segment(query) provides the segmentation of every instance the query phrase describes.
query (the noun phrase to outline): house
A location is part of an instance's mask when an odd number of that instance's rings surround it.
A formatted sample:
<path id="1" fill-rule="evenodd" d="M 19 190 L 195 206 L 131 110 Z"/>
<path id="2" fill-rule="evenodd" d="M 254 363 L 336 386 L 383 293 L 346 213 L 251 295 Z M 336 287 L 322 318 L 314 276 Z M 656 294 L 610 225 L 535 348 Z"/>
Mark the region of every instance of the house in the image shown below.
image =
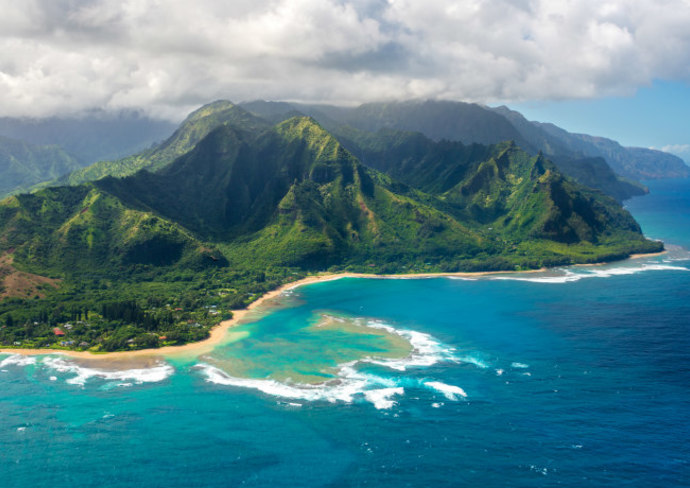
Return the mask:
<path id="1" fill-rule="evenodd" d="M 60 329 L 61 328 L 56 327 L 52 329 L 55 336 L 64 336 L 65 334 L 65 332 Z"/>

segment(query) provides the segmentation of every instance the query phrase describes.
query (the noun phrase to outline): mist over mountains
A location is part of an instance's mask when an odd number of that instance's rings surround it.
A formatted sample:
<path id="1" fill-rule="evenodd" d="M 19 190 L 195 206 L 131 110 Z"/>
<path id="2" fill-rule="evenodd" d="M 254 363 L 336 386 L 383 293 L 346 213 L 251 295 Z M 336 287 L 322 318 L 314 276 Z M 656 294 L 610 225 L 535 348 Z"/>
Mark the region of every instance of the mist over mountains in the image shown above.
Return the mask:
<path id="1" fill-rule="evenodd" d="M 612 140 L 583 134 L 572 134 L 552 124 L 527 121 L 520 113 L 503 106 L 494 108 L 470 103 L 443 101 L 416 101 L 366 104 L 355 107 L 346 107 L 278 102 L 253 101 L 240 104 L 249 112 L 267 121 L 275 123 L 297 115 L 309 115 L 338 137 L 343 137 L 349 149 L 357 152 L 354 142 L 348 135 L 349 129 L 371 132 L 388 129 L 420 133 L 434 141 L 448 140 L 465 143 L 493 144 L 511 140 L 531 154 L 545 153 L 566 174 L 587 186 L 599 189 L 620 200 L 644 193 L 644 188 L 635 181 L 658 178 L 690 176 L 690 169 L 680 158 L 658 150 L 624 147 Z M 109 173 L 100 169 L 105 163 L 92 164 L 100 161 L 109 162 L 105 166 L 112 167 L 112 162 L 124 157 L 134 170 L 140 167 L 132 163 L 139 155 L 128 156 L 163 140 L 177 129 L 174 123 L 149 118 L 134 112 L 125 112 L 116 116 L 90 115 L 80 118 L 22 119 L 0 118 L 0 135 L 36 145 L 52 145 L 63 152 L 36 166 L 35 159 L 24 153 L 14 154 L 7 142 L 0 142 L 5 154 L 12 153 L 11 160 L 0 161 L 0 172 L 6 183 L 0 191 L 0 196 L 28 189 L 43 182 L 73 183 L 97 179 Z M 70 159 L 70 164 L 66 167 L 61 160 Z M 153 146 L 150 151 L 160 151 Z"/>
<path id="2" fill-rule="evenodd" d="M 618 175 L 635 180 L 669 177 L 690 177 L 690 169 L 679 157 L 660 151 L 641 148 L 627 148 L 610 139 L 582 134 L 572 134 L 552 124 L 529 121 L 519 113 L 504 106 L 493 108 L 471 103 L 429 100 L 391 103 L 371 103 L 352 108 L 318 105 L 292 104 L 258 101 L 241 104 L 250 111 L 277 120 L 301 112 L 314 117 L 331 130 L 342 124 L 368 131 L 374 131 L 385 128 L 419 132 L 434 140 L 444 139 L 470 143 L 491 144 L 511 140 L 530 153 L 542 152 L 558 162 L 570 166 L 572 162 L 589 158 L 603 158 Z"/>

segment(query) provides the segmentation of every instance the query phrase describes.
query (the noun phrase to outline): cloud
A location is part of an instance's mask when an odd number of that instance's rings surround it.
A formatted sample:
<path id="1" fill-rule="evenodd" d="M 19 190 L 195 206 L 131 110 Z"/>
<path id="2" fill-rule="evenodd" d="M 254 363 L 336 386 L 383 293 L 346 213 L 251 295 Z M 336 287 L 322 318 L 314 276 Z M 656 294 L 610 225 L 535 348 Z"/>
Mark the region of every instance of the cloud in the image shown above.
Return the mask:
<path id="1" fill-rule="evenodd" d="M 673 144 L 671 145 L 667 145 L 660 148 L 661 151 L 673 154 L 682 158 L 687 161 L 690 157 L 690 144 Z"/>
<path id="2" fill-rule="evenodd" d="M 629 94 L 659 78 L 690 82 L 690 2 L 686 0 L 425 0 L 235 0 L 231 2 L 167 0 L 0 0 L 0 115 L 41 116 L 99 108 L 109 110 L 143 108 L 157 116 L 176 118 L 200 104 L 216 98 L 243 100 L 258 98 L 344 103 L 396 98 L 448 98 L 493 103 L 592 97 Z"/>

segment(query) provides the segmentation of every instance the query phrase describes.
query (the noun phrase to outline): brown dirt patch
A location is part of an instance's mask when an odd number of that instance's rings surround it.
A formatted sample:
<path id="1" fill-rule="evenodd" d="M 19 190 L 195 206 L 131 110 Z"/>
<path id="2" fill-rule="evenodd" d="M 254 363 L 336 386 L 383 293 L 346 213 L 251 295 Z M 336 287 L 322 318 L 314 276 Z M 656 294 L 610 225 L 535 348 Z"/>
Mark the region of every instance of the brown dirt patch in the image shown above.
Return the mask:
<path id="1" fill-rule="evenodd" d="M 32 298 L 36 296 L 45 297 L 47 287 L 58 288 L 61 280 L 54 279 L 30 273 L 23 272 L 16 269 L 13 265 L 13 257 L 10 253 L 0 256 L 0 300 L 7 297 L 26 298 Z"/>

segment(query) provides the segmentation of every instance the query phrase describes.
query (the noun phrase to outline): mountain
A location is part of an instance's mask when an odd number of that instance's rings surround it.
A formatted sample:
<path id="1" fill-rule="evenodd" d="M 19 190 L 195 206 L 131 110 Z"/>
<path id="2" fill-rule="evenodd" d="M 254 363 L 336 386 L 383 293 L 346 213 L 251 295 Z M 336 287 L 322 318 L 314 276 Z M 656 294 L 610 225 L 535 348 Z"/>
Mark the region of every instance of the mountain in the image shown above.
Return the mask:
<path id="1" fill-rule="evenodd" d="M 19 262 L 43 263 L 50 269 L 77 269 L 133 263 L 152 265 L 175 265 L 198 258 L 199 249 L 218 247 L 230 263 L 248 258 L 255 263 L 316 269 L 324 267 L 373 264 L 380 268 L 400 270 L 402 265 L 417 267 L 423 262 L 442 263 L 444 269 L 508 268 L 604 259 L 658 246 L 645 240 L 633 219 L 615 201 L 568 180 L 543 156 L 532 157 L 513 143 L 468 146 L 447 141 L 436 143 L 414 133 L 404 137 L 392 130 L 389 140 L 372 139 L 377 145 L 362 152 L 366 163 L 387 173 L 365 167 L 333 136 L 310 117 L 294 117 L 271 128 L 257 129 L 252 118 L 244 119 L 244 127 L 227 123 L 214 128 L 188 152 L 154 173 L 144 170 L 125 178 L 107 177 L 90 184 L 46 190 L 3 201 L 0 234 Z M 402 159 L 411 140 L 423 150 Z"/>
<path id="2" fill-rule="evenodd" d="M 102 114 L 87 114 L 80 117 L 63 118 L 57 117 L 39 119 L 35 118 L 14 118 L 6 117 L 0 118 L 0 135 L 24 141 L 37 145 L 57 145 L 72 155 L 85 165 L 98 161 L 123 157 L 145 148 L 169 136 L 175 128 L 177 124 L 168 121 L 152 119 L 135 112 L 122 112 L 114 115 Z"/>
<path id="3" fill-rule="evenodd" d="M 62 176 L 81 166 L 78 160 L 57 146 L 38 146 L 25 142 L 4 137 L 0 137 L 0 197 L 26 189 L 37 183 Z"/>
<path id="4" fill-rule="evenodd" d="M 488 146 L 448 141 L 434 142 L 420 134 L 388 130 L 382 130 L 375 134 L 350 129 L 348 138 L 343 139 L 345 146 L 351 149 L 365 164 L 385 172 L 394 178 L 419 190 L 438 197 L 456 218 L 490 225 L 493 231 L 501 233 L 503 239 L 510 238 L 520 245 L 525 241 L 538 236 L 561 242 L 573 243 L 581 241 L 598 242 L 597 234 L 607 228 L 617 227 L 638 233 L 639 228 L 632 218 L 609 198 L 563 177 L 555 166 L 542 155 L 531 157 L 513 142 Z M 528 207 L 524 206 L 535 195 L 541 195 Z"/>
<path id="5" fill-rule="evenodd" d="M 121 177 L 131 175 L 142 169 L 154 171 L 170 164 L 173 160 L 189 151 L 204 137 L 212 130 L 222 124 L 229 124 L 256 131 L 270 127 L 269 123 L 257 117 L 227 101 L 217 101 L 206 105 L 191 113 L 174 132 L 171 136 L 161 143 L 151 148 L 119 160 L 111 161 L 100 161 L 70 174 L 49 184 L 77 184 L 97 180 L 106 176 L 112 176 Z"/>
<path id="6" fill-rule="evenodd" d="M 405 254 L 407 260 L 419 257 L 464 256 L 479 249 L 482 240 L 476 234 L 440 211 L 414 198 L 415 192 L 410 189 L 395 194 L 389 187 L 389 179 L 364 167 L 331 135 L 310 118 L 292 118 L 260 134 L 224 125 L 214 130 L 189 153 L 157 173 L 142 172 L 124 179 L 106 178 L 95 184 L 136 208 L 149 209 L 176 220 L 206 240 L 227 242 L 225 248 L 231 262 L 234 254 L 251 255 L 252 261 L 299 266 L 314 269 L 351 262 L 361 264 L 385 255 L 387 263 L 391 256 Z"/>
<path id="7" fill-rule="evenodd" d="M 91 184 L 81 186 L 49 188 L 33 194 L 25 194 L 13 196 L 0 202 L 0 249 L 11 252 L 15 261 L 38 273 L 61 274 L 87 273 L 112 268 L 110 273 L 122 266 L 141 264 L 161 266 L 173 263 L 183 265 L 197 261 L 204 261 L 206 249 L 190 232 L 173 222 L 149 212 L 138 211 L 123 205 L 121 201 Z"/>

